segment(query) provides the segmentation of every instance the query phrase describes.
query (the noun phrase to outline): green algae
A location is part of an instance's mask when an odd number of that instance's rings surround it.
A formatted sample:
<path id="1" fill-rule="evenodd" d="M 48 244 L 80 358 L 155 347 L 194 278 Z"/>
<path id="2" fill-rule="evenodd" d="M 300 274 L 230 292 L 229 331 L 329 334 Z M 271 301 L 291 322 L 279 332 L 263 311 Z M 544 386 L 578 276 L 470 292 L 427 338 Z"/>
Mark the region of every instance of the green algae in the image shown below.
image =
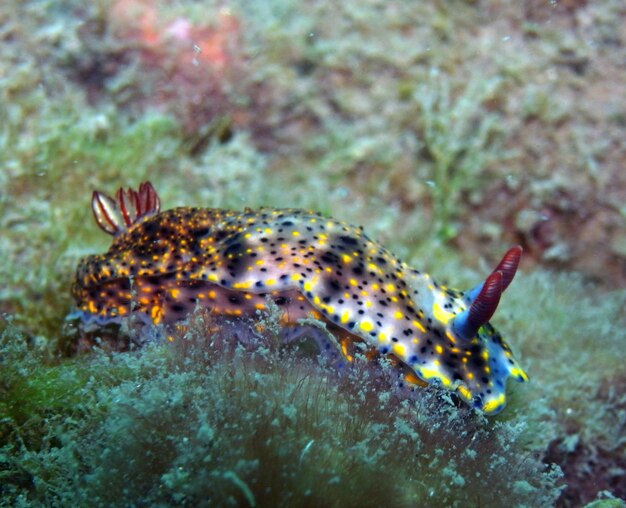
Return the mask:
<path id="1" fill-rule="evenodd" d="M 69 382 L 66 390 L 73 395 L 56 398 L 48 389 L 49 374 L 35 375 L 25 396 L 34 398 L 25 423 L 3 417 L 4 435 L 12 436 L 16 443 L 2 448 L 3 496 L 6 500 L 28 499 L 31 503 L 73 504 L 96 506 L 124 505 L 138 502 L 153 505 L 207 502 L 220 505 L 245 503 L 278 506 L 309 503 L 336 506 L 385 502 L 392 506 L 406 506 L 432 499 L 437 505 L 459 505 L 469 498 L 484 506 L 492 505 L 483 484 L 504 490 L 510 481 L 525 485 L 524 497 L 534 505 L 549 505 L 558 495 L 558 471 L 544 472 L 544 464 L 518 447 L 520 428 L 508 423 L 494 425 L 465 407 L 461 411 L 429 389 L 404 399 L 365 361 L 343 374 L 281 349 L 271 337 L 260 335 L 257 348 L 244 348 L 231 337 L 206 337 L 206 319 L 200 316 L 171 343 L 148 347 L 140 353 L 98 354 L 81 358 L 89 368 L 89 379 L 79 385 Z M 64 362 L 56 377 L 70 370 L 79 363 Z M 52 404 L 37 404 L 38 397 L 51 397 Z M 521 487 L 510 491 L 514 503 Z M 46 418 L 46 427 L 32 425 Z M 22 349 L 25 361 L 29 353 Z"/>
<path id="2" fill-rule="evenodd" d="M 460 218 L 462 197 L 485 187 L 489 175 L 485 170 L 495 159 L 503 157 L 498 145 L 499 117 L 495 114 L 484 111 L 483 104 L 495 97 L 502 84 L 499 78 L 475 78 L 470 80 L 464 90 L 457 98 L 453 100 L 449 81 L 434 70 L 432 75 L 417 87 L 411 96 L 417 107 L 417 135 L 421 143 L 422 156 L 432 164 L 423 164 L 420 178 L 426 181 L 430 191 L 433 209 L 433 234 L 443 241 L 449 241 L 460 233 L 458 222 Z"/>

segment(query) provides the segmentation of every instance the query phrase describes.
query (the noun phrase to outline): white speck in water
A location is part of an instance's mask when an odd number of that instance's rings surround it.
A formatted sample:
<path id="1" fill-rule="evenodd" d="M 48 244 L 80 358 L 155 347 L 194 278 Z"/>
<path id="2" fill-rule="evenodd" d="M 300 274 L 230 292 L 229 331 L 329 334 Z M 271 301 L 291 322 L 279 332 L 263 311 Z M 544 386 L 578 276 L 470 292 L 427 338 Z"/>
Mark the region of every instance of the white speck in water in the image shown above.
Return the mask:
<path id="1" fill-rule="evenodd" d="M 511 40 L 511 36 L 505 36 L 501 38 L 501 41 L 505 42 L 509 42 L 507 41 Z"/>
<path id="2" fill-rule="evenodd" d="M 432 188 L 436 187 L 436 183 L 432 180 L 428 180 L 424 183 L 426 183 L 426 185 Z"/>
<path id="3" fill-rule="evenodd" d="M 198 66 L 199 64 L 199 62 L 197 58 L 200 53 L 201 53 L 201 49 L 198 45 L 194 44 L 193 46 L 194 56 L 192 62 L 192 63 L 194 66 Z"/>

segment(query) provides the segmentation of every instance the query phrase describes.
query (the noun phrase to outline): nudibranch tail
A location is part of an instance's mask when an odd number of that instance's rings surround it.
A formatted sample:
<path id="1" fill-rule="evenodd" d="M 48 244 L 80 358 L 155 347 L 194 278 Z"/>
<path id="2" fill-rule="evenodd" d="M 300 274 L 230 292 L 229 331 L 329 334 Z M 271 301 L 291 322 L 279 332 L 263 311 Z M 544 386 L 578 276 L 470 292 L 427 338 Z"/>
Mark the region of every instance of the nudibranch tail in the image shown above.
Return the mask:
<path id="1" fill-rule="evenodd" d="M 160 200 L 154 188 L 150 182 L 142 182 L 138 191 L 130 188 L 126 190 L 121 188 L 116 192 L 115 199 L 99 191 L 94 191 L 92 197 L 92 210 L 96 221 L 102 230 L 110 234 L 116 236 L 144 217 L 158 213 L 160 209 Z"/>

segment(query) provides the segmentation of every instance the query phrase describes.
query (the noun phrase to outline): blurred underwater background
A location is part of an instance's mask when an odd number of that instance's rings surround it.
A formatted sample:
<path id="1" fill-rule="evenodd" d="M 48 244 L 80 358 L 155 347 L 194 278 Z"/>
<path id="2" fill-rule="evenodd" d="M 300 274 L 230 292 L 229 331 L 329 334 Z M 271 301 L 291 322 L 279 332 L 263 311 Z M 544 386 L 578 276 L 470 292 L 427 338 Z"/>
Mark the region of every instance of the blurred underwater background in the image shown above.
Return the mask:
<path id="1" fill-rule="evenodd" d="M 0 506 L 543 506 L 626 507 L 626 181 L 626 5 L 620 0 L 525 0 L 511 3 L 494 0 L 363 1 L 262 0 L 5 0 L 0 11 Z M 238 209 L 266 206 L 308 208 L 359 226 L 413 267 L 430 272 L 437 281 L 465 291 L 483 280 L 509 245 L 524 247 L 521 269 L 492 319 L 529 375 L 530 384 L 509 383 L 507 408 L 488 418 L 432 387 L 410 391 L 391 384 L 394 367 L 385 362 L 357 362 L 347 372 L 335 368 L 307 344 L 279 347 L 280 319 L 273 311 L 224 327 L 208 314 L 194 313 L 173 337 L 130 352 L 113 352 L 102 346 L 80 355 L 69 354 L 80 333 L 65 319 L 75 305 L 69 292 L 80 257 L 108 250 L 110 240 L 94 223 L 89 203 L 94 188 L 109 192 L 152 180 L 166 209 L 181 205 Z M 237 337 L 251 335 L 244 348 Z"/>

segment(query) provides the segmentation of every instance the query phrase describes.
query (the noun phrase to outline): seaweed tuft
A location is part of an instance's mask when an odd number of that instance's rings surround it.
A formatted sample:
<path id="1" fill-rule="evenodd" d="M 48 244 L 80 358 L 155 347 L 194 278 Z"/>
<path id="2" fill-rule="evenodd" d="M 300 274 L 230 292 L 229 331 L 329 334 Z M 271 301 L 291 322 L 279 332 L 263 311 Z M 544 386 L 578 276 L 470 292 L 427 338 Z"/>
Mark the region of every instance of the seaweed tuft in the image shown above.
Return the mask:
<path id="1" fill-rule="evenodd" d="M 101 506 L 133 504 L 152 505 L 209 503 L 219 505 L 283 506 L 296 504 L 339 506 L 378 503 L 406 506 L 433 500 L 442 505 L 454 505 L 470 500 L 485 507 L 493 505 L 483 486 L 510 493 L 514 505 L 521 491 L 533 505 L 548 505 L 559 495 L 559 469 L 546 468 L 535 455 L 515 444 L 523 431 L 521 423 L 491 423 L 470 409 L 458 408 L 435 390 L 411 390 L 397 383 L 392 366 L 358 360 L 339 369 L 302 354 L 302 350 L 278 348 L 277 316 L 265 315 L 260 329 L 258 322 L 216 322 L 210 315 L 197 311 L 166 340 L 133 353 L 97 353 L 72 366 L 79 373 L 88 364 L 89 378 L 64 399 L 39 436 L 19 440 L 17 445 L 3 448 L 5 499 Z M 44 406 L 30 415 L 28 420 L 45 417 Z M 7 433 L 23 433 L 15 423 L 9 423 Z M 68 364 L 55 370 L 57 375 L 72 369 Z M 135 333 L 155 333 L 146 329 Z"/>

